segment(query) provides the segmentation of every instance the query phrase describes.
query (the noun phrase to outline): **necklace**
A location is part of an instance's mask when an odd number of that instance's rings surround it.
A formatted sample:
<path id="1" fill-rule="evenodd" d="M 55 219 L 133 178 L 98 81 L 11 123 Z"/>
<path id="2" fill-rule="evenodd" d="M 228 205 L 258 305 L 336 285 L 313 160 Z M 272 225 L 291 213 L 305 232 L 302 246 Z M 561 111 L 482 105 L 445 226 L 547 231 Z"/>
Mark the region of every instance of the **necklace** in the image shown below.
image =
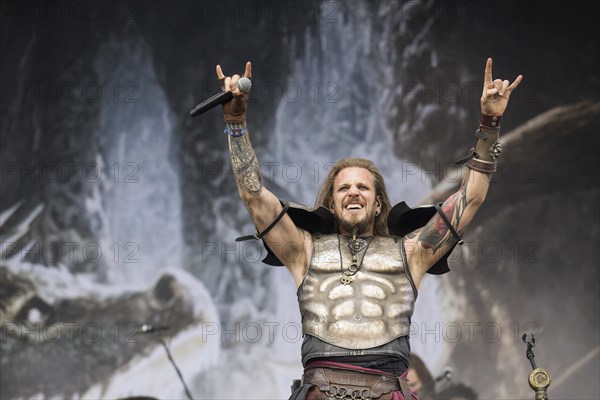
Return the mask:
<path id="1" fill-rule="evenodd" d="M 357 229 L 354 229 L 352 233 L 352 239 L 347 242 L 348 247 L 352 255 L 352 260 L 351 264 L 345 272 L 344 270 L 340 281 L 343 285 L 347 285 L 351 283 L 355 274 L 356 274 L 362 265 L 366 251 L 361 258 L 360 263 L 358 263 L 358 259 L 357 254 L 366 249 L 370 243 L 372 237 L 368 240 L 361 238 L 357 238 Z"/>

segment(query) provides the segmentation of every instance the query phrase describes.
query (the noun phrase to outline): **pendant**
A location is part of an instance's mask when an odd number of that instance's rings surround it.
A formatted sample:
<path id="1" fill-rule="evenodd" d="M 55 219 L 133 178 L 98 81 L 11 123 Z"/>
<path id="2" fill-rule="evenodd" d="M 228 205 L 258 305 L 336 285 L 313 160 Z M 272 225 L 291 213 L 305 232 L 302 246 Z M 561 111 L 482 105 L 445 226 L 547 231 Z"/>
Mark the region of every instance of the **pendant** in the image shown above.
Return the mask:
<path id="1" fill-rule="evenodd" d="M 368 245 L 368 241 L 361 238 L 357 238 L 357 229 L 354 229 L 352 234 L 353 238 L 347 242 L 347 244 L 352 254 L 352 263 L 345 272 L 344 270 L 340 282 L 344 285 L 348 285 L 354 280 L 354 276 L 358 271 L 362 262 L 358 265 L 357 253 L 358 253 L 366 249 Z"/>
<path id="2" fill-rule="evenodd" d="M 353 239 L 348 241 L 348 246 L 350 249 L 350 251 L 354 254 L 358 253 L 364 250 L 367 246 L 367 241 L 364 239 Z"/>
<path id="3" fill-rule="evenodd" d="M 347 272 L 344 273 L 348 275 L 355 275 L 359 268 L 357 264 L 356 263 L 352 263 L 348 268 Z"/>
<path id="4" fill-rule="evenodd" d="M 358 238 L 360 239 L 353 239 L 348 241 L 348 246 L 352 253 L 355 254 L 360 252 L 365 249 L 367 245 L 367 241 L 364 239 Z"/>

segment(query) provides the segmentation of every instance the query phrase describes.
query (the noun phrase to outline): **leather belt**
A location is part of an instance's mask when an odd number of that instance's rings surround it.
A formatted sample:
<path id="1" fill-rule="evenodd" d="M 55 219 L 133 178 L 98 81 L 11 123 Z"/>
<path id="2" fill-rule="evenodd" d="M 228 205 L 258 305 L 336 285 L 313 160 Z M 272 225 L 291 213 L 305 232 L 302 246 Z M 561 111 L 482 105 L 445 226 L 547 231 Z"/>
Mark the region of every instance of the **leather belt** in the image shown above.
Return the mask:
<path id="1" fill-rule="evenodd" d="M 312 368 L 304 371 L 302 383 L 314 385 L 331 398 L 340 399 L 356 399 L 367 400 L 376 399 L 384 394 L 395 391 L 401 391 L 406 400 L 412 399 L 407 381 L 403 378 L 390 375 L 383 375 L 346 369 L 328 368 Z"/>

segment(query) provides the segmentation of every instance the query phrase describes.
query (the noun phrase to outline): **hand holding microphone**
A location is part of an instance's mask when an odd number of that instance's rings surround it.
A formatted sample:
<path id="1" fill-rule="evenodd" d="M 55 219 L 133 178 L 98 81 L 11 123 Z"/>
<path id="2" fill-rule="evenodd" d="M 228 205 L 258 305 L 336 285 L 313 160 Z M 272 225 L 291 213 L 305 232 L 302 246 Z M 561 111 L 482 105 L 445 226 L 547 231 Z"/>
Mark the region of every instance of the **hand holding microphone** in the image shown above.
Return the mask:
<path id="1" fill-rule="evenodd" d="M 220 66 L 216 66 L 217 77 L 221 83 L 221 88 L 223 91 L 208 99 L 197 106 L 190 112 L 190 116 L 194 117 L 205 112 L 219 104 L 223 104 L 224 121 L 230 123 L 240 123 L 245 121 L 245 114 L 251 83 L 250 79 L 252 75 L 251 70 L 251 63 L 247 61 L 244 74 L 240 77 L 237 73 L 231 77 L 225 77 Z"/>

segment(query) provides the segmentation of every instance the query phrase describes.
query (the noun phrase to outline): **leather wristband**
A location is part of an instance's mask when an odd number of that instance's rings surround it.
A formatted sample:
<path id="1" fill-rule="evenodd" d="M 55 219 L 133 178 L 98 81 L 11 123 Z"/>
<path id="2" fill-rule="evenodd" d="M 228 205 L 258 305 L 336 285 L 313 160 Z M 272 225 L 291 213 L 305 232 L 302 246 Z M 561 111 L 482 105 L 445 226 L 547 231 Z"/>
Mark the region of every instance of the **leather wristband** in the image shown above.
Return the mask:
<path id="1" fill-rule="evenodd" d="M 499 128 L 500 126 L 501 116 L 490 116 L 482 114 L 481 113 L 480 121 L 480 125 L 487 127 L 494 128 Z"/>
<path id="2" fill-rule="evenodd" d="M 499 128 L 492 128 L 482 125 L 481 124 L 475 133 L 475 135 L 478 139 L 474 147 L 470 149 L 469 154 L 455 163 L 457 165 L 463 165 L 468 162 L 467 167 L 485 173 L 491 173 L 496 171 L 496 159 L 500 154 L 502 149 L 498 139 L 500 130 Z"/>
<path id="3" fill-rule="evenodd" d="M 493 173 L 497 171 L 497 164 L 495 161 L 493 162 L 486 161 L 475 158 L 471 158 L 466 164 L 467 168 L 488 174 Z"/>
<path id="4" fill-rule="evenodd" d="M 474 152 L 476 153 L 475 158 L 482 160 L 491 162 L 496 160 L 492 156 L 492 147 L 497 145 L 500 129 L 498 128 L 490 128 L 482 125 L 476 132 L 476 136 L 479 138 L 474 148 Z"/>

